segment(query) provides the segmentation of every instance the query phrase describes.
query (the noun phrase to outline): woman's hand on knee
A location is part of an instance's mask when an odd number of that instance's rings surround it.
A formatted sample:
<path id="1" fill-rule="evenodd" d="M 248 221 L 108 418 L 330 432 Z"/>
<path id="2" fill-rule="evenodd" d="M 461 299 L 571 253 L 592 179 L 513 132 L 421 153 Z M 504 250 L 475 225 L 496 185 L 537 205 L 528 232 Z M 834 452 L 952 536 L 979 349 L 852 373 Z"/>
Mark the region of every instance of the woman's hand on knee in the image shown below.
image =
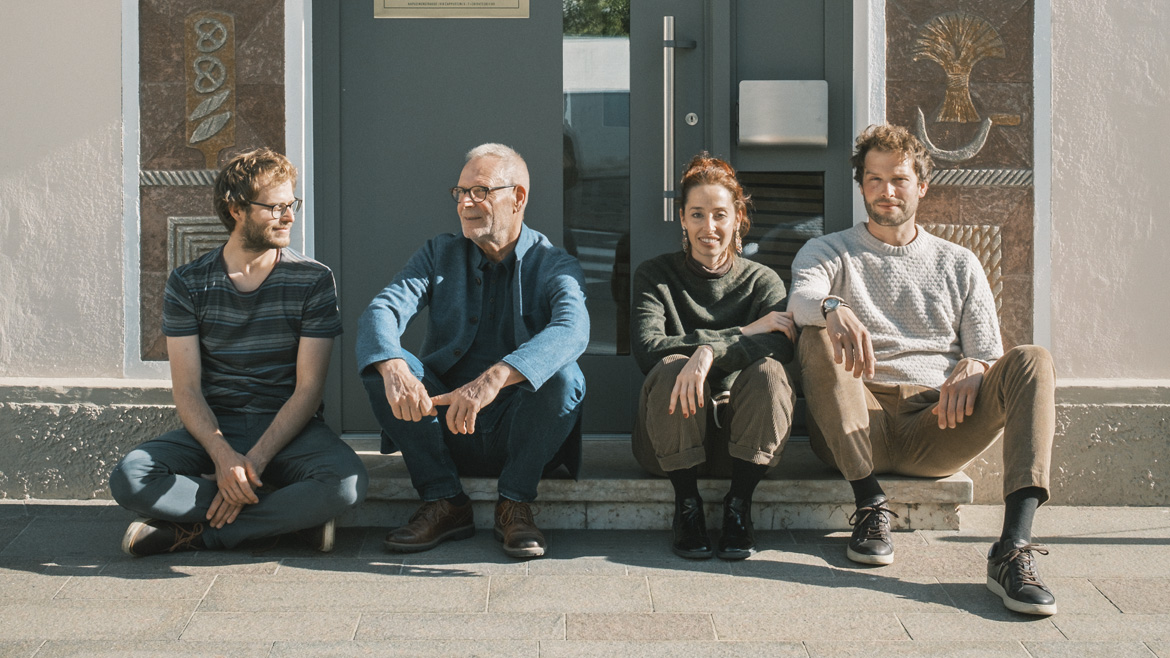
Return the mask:
<path id="1" fill-rule="evenodd" d="M 685 419 L 696 413 L 699 407 L 704 407 L 704 388 L 706 379 L 713 362 L 714 351 L 709 345 L 701 345 L 694 352 L 676 378 L 671 394 L 668 413 L 673 415 L 678 407 L 682 412 Z"/>

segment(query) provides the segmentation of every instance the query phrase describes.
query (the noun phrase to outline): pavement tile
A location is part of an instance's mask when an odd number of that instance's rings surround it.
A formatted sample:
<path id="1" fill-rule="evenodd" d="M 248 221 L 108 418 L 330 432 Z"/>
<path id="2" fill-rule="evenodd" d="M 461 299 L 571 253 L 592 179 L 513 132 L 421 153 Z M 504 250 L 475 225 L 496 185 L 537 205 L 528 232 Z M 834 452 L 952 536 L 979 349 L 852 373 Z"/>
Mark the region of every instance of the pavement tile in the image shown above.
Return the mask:
<path id="1" fill-rule="evenodd" d="M 24 507 L 28 516 L 41 518 L 61 520 L 73 519 L 86 520 L 105 520 L 120 521 L 125 518 L 127 524 L 134 519 L 136 515 L 119 506 L 111 500 L 92 499 L 90 500 L 62 500 L 50 502 L 40 501 L 26 503 Z"/>
<path id="2" fill-rule="evenodd" d="M 888 611 L 953 611 L 950 599 L 935 579 L 902 580 L 875 578 L 863 582 L 860 578 L 845 584 L 832 578 L 800 583 L 756 578 L 736 577 L 716 584 L 709 578 L 665 578 L 649 577 L 655 612 L 733 612 L 741 610 L 770 610 L 779 607 L 808 610 L 847 610 L 868 609 Z"/>
<path id="3" fill-rule="evenodd" d="M 39 574 L 59 576 L 78 575 L 96 575 L 107 565 L 107 560 L 89 560 L 82 557 L 72 558 L 34 558 L 26 557 L 6 558 L 0 557 L 0 574 Z"/>
<path id="4" fill-rule="evenodd" d="M 13 642 L 0 642 L 0 656 L 13 657 L 32 657 L 45 642 L 42 640 L 31 640 L 33 641 Z"/>
<path id="5" fill-rule="evenodd" d="M 492 576 L 487 610 L 494 612 L 652 612 L 650 596 L 645 577 L 623 576 L 612 576 L 549 575 L 545 576 Z"/>
<path id="6" fill-rule="evenodd" d="M 1170 614 L 1170 578 L 1139 579 L 1135 578 L 1094 578 L 1090 580 L 1097 589 L 1124 613 L 1149 614 Z"/>
<path id="7" fill-rule="evenodd" d="M 0 551 L 7 547 L 15 538 L 19 536 L 32 521 L 31 517 L 22 517 L 4 518 L 0 516 Z"/>
<path id="8" fill-rule="evenodd" d="M 1166 641 L 1152 642 L 1148 641 L 1144 644 L 1159 658 L 1170 658 L 1170 641 Z"/>
<path id="9" fill-rule="evenodd" d="M 257 576 L 229 576 L 218 576 L 199 608 L 199 612 L 256 612 L 328 610 L 332 611 L 439 612 L 480 612 L 486 609 L 488 595 L 488 577 L 453 577 L 447 578 L 396 576 L 376 580 L 341 580 L 309 581 Z"/>
<path id="10" fill-rule="evenodd" d="M 1063 539 L 1057 539 L 1047 543 L 1051 554 L 1038 556 L 1037 563 L 1043 577 L 1142 578 L 1170 578 L 1170 543 L 1164 539 L 1155 544 L 1065 544 Z"/>
<path id="11" fill-rule="evenodd" d="M 68 519 L 47 517 L 38 514 L 18 536 L 8 543 L 0 553 L 0 557 L 35 557 L 50 556 L 54 558 L 83 556 L 91 558 L 96 557 L 107 558 L 121 554 L 120 542 L 127 525 L 117 521 L 96 521 L 73 518 Z"/>
<path id="12" fill-rule="evenodd" d="M 309 641 L 346 641 L 352 639 L 361 614 L 355 611 L 341 612 L 326 608 L 307 612 L 196 612 L 180 636 L 180 641 L 242 641 L 273 642 L 293 637 Z"/>
<path id="13" fill-rule="evenodd" d="M 170 658 L 216 658 L 229 655 L 234 658 L 266 658 L 271 648 L 271 642 L 220 642 L 106 641 L 102 642 L 82 641 L 51 641 L 46 643 L 37 654 L 37 658 L 145 658 L 163 656 Z"/>
<path id="14" fill-rule="evenodd" d="M 943 613 L 899 613 L 898 617 L 915 642 L 929 642 L 980 641 L 990 637 L 1006 640 L 1061 640 L 1065 638 L 1049 618 L 1023 615 L 1004 610 L 1000 613 L 979 615 L 959 612 Z"/>
<path id="15" fill-rule="evenodd" d="M 316 642 L 275 642 L 269 658 L 338 658 L 355 656 L 428 658 L 458 656 L 472 658 L 537 658 L 541 655 L 538 641 L 495 641 L 488 643 L 472 640 L 422 640 L 416 641 L 351 642 L 320 643 Z"/>
<path id="16" fill-rule="evenodd" d="M 552 558 L 528 561 L 528 574 L 533 576 L 552 575 L 570 575 L 625 576 L 627 572 L 627 565 L 606 557 L 581 557 L 564 559 Z"/>
<path id="17" fill-rule="evenodd" d="M 1170 507 L 1118 507 L 1046 506 L 1037 513 L 1033 529 L 1035 535 L 1046 538 L 1062 537 L 1086 543 L 1124 543 L 1117 540 L 1131 539 L 1165 539 L 1170 533 Z"/>
<path id="18" fill-rule="evenodd" d="M 205 575 L 180 577 L 118 576 L 74 577 L 61 589 L 55 598 L 62 599 L 91 599 L 114 600 L 125 599 L 139 601 L 162 600 L 201 600 L 217 576 L 209 574 Z"/>
<path id="19" fill-rule="evenodd" d="M 4 499 L 0 501 L 0 521 L 5 521 L 20 518 L 29 517 L 28 507 L 24 500 L 16 499 Z"/>
<path id="20" fill-rule="evenodd" d="M 565 559 L 579 557 L 609 557 L 618 561 L 633 556 L 652 556 L 670 552 L 671 534 L 669 530 L 549 530 L 544 533 L 549 542 L 549 550 L 545 555 Z"/>
<path id="21" fill-rule="evenodd" d="M 1043 578 L 1053 592 L 1060 613 L 1079 614 L 1114 615 L 1121 613 L 1096 587 L 1086 579 L 1080 578 Z M 973 613 L 1000 613 L 1006 610 L 1000 598 L 987 589 L 985 576 L 976 580 L 961 582 L 952 582 L 942 581 L 942 585 L 955 603 L 958 610 Z"/>
<path id="22" fill-rule="evenodd" d="M 265 538 L 247 542 L 232 550 L 235 553 L 249 554 L 254 557 L 266 559 L 297 558 L 304 558 L 325 556 L 344 557 L 357 557 L 363 548 L 367 529 L 359 527 L 341 527 L 335 529 L 335 546 L 331 552 L 323 553 L 307 544 L 304 540 L 294 534 L 289 534 L 271 538 Z"/>
<path id="23" fill-rule="evenodd" d="M 847 637 L 864 638 L 869 641 L 909 641 L 909 637 L 894 613 L 865 613 L 857 612 L 846 615 L 839 615 L 800 611 L 796 612 L 766 613 L 738 611 L 713 614 L 715 629 L 719 640 L 728 640 L 829 642 Z"/>
<path id="24" fill-rule="evenodd" d="M 69 580 L 69 576 L 55 576 L 39 574 L 21 573 L 10 573 L 0 572 L 0 602 L 8 603 L 20 600 L 37 600 L 46 601 L 52 599 L 66 584 Z"/>
<path id="25" fill-rule="evenodd" d="M 344 558 L 322 557 L 286 558 L 281 560 L 275 574 L 283 579 L 308 580 L 343 579 L 347 580 L 380 579 L 389 576 L 396 576 L 402 574 L 402 559 L 386 556 L 382 558 Z"/>
<path id="26" fill-rule="evenodd" d="M 835 574 L 824 554 L 823 546 L 813 544 L 805 545 L 790 544 L 782 547 L 765 547 L 748 559 L 729 562 L 732 575 L 764 579 L 799 582 L 812 582 L 832 578 Z"/>
<path id="27" fill-rule="evenodd" d="M 621 641 L 540 641 L 540 658 L 585 658 L 589 657 L 608 658 L 619 656 L 626 658 L 677 658 L 681 656 L 702 656 L 712 658 L 739 658 L 756 655 L 780 658 L 807 658 L 807 653 L 801 643 L 731 642 L 705 641 L 657 642 Z"/>
<path id="28" fill-rule="evenodd" d="M 565 640 L 605 640 L 672 641 L 717 640 L 711 616 L 707 614 L 645 613 L 620 614 L 601 613 L 571 613 L 566 615 L 565 626 Z"/>
<path id="29" fill-rule="evenodd" d="M 530 563 L 503 555 L 497 556 L 483 556 L 487 559 L 480 561 L 467 561 L 433 560 L 425 558 L 404 558 L 401 574 L 405 576 L 436 577 L 466 576 L 515 575 L 523 576 L 528 573 Z"/>
<path id="30" fill-rule="evenodd" d="M 196 602 L 151 601 L 142 603 L 119 602 L 116 606 L 104 601 L 56 600 L 47 602 L 19 602 L 0 605 L 0 640 L 47 639 L 74 640 L 78 638 L 101 639 L 136 638 L 147 640 L 177 639 L 195 607 Z"/>
<path id="31" fill-rule="evenodd" d="M 1018 642 L 1007 641 L 977 642 L 809 642 L 805 645 L 811 658 L 869 658 L 873 656 L 888 656 L 938 658 L 1030 658 L 1027 650 Z"/>
<path id="32" fill-rule="evenodd" d="M 109 561 L 100 572 L 102 576 L 129 575 L 149 575 L 157 577 L 181 577 L 203 575 L 233 574 L 237 575 L 250 574 L 255 575 L 276 573 L 279 566 L 279 560 L 255 557 L 234 551 L 218 551 L 204 550 L 155 555 L 142 558 L 135 558 L 120 553 Z"/>
<path id="33" fill-rule="evenodd" d="M 682 577 L 710 575 L 731 575 L 733 562 L 719 559 L 688 559 L 677 556 L 669 552 L 658 554 L 650 555 L 622 556 L 619 561 L 625 564 L 629 575 L 669 577 L 675 576 Z"/>
<path id="34" fill-rule="evenodd" d="M 435 640 L 522 640 L 565 639 L 565 616 L 558 613 L 450 613 L 434 614 L 390 613 L 386 614 L 368 613 L 363 614 L 355 638 L 362 641 L 399 639 L 414 640 L 430 639 Z"/>
<path id="35" fill-rule="evenodd" d="M 1086 642 L 1060 641 L 1058 642 L 1023 642 L 1024 646 L 1033 658 L 1152 658 L 1154 654 L 1146 645 L 1140 642 Z"/>
<path id="36" fill-rule="evenodd" d="M 879 574 L 884 577 L 902 578 L 936 577 L 941 580 L 968 579 L 985 579 L 987 563 L 985 556 L 976 546 L 959 544 L 935 545 L 902 543 L 895 546 L 895 560 L 893 564 L 880 566 L 862 565 L 849 560 L 844 549 L 825 551 L 825 559 L 838 576 L 849 577 L 858 574 Z"/>
<path id="37" fill-rule="evenodd" d="M 1052 618 L 1057 628 L 1071 640 L 1078 641 L 1148 641 L 1165 642 L 1170 641 L 1170 615 L 1164 614 L 1149 615 L 1139 614 L 1125 614 L 1105 617 L 1093 615 L 1059 614 Z"/>

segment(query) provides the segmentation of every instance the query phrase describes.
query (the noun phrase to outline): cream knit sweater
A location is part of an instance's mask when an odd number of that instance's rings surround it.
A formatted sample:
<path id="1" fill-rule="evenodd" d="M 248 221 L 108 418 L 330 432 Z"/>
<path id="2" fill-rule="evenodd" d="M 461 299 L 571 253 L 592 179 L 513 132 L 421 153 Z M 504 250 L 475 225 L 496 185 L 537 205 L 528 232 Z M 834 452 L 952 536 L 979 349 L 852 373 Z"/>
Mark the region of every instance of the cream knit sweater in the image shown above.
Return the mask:
<path id="1" fill-rule="evenodd" d="M 822 300 L 830 294 L 843 298 L 870 332 L 877 362 L 873 381 L 896 384 L 912 384 L 939 387 L 962 357 L 969 357 L 993 363 L 1003 352 L 994 300 L 984 271 L 977 257 L 970 250 L 935 236 L 920 228 L 914 241 L 903 247 L 890 246 L 874 237 L 862 223 L 849 229 L 810 240 L 797 254 L 793 263 L 793 284 L 788 304 L 799 326 L 825 326 L 820 310 Z"/>

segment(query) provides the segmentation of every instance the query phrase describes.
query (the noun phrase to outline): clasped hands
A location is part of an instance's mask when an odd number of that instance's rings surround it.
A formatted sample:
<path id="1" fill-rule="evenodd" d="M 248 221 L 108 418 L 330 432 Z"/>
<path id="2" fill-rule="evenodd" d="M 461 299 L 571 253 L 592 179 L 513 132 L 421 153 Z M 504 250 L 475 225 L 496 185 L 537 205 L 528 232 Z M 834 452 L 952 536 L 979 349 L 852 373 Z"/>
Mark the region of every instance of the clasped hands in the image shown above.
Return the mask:
<path id="1" fill-rule="evenodd" d="M 876 362 L 870 333 L 848 306 L 840 306 L 826 316 L 826 331 L 834 353 L 834 361 L 852 373 L 855 378 L 874 376 Z M 988 365 L 984 362 L 965 357 L 959 361 L 950 375 L 939 388 L 940 394 L 938 403 L 931 409 L 931 413 L 937 416 L 939 429 L 955 428 L 967 416 L 974 414 L 976 400 Z"/>
<path id="2" fill-rule="evenodd" d="M 677 377 L 671 393 L 668 413 L 673 415 L 676 409 L 680 407 L 684 418 L 688 418 L 705 405 L 705 397 L 704 386 L 714 358 L 714 349 L 709 345 L 700 345 L 688 360 Z M 793 313 L 788 311 L 772 311 L 740 329 L 741 334 L 748 336 L 774 332 L 783 332 L 794 344 L 797 337 Z"/>
<path id="3" fill-rule="evenodd" d="M 230 448 L 225 442 L 222 452 L 212 456 L 217 470 L 212 474 L 204 474 L 204 478 L 216 481 L 219 488 L 209 508 L 206 517 L 211 527 L 218 529 L 235 521 L 245 505 L 258 503 L 259 499 L 255 490 L 262 486 L 260 475 L 267 463 L 251 453 L 243 455 Z"/>
<path id="4" fill-rule="evenodd" d="M 437 416 L 437 406 L 448 406 L 446 425 L 453 434 L 470 434 L 474 432 L 479 411 L 495 400 L 507 378 L 507 373 L 493 367 L 466 384 L 450 392 L 434 396 L 429 395 L 423 383 L 410 371 L 404 360 L 396 359 L 380 363 L 377 368 L 382 375 L 388 403 L 395 417 L 400 420 L 417 422 L 426 417 Z"/>

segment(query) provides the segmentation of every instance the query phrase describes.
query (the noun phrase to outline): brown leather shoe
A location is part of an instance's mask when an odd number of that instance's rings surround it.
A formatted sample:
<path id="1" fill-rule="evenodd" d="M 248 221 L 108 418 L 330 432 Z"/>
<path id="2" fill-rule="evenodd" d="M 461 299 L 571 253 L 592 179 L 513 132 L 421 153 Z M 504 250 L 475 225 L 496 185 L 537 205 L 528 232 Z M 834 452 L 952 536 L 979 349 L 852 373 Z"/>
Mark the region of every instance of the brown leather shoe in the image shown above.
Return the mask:
<path id="1" fill-rule="evenodd" d="M 446 499 L 435 501 L 425 502 L 413 515 L 407 525 L 394 529 L 388 533 L 384 541 L 385 549 L 392 552 L 416 552 L 428 550 L 444 541 L 466 539 L 472 537 L 475 531 L 471 501 L 463 505 L 455 505 Z"/>
<path id="2" fill-rule="evenodd" d="M 511 557 L 526 558 L 543 556 L 547 546 L 544 536 L 534 523 L 532 510 L 528 503 L 513 501 L 509 499 L 502 499 L 497 504 L 495 511 L 495 521 L 494 534 L 497 540 L 503 542 L 503 551 Z"/>

